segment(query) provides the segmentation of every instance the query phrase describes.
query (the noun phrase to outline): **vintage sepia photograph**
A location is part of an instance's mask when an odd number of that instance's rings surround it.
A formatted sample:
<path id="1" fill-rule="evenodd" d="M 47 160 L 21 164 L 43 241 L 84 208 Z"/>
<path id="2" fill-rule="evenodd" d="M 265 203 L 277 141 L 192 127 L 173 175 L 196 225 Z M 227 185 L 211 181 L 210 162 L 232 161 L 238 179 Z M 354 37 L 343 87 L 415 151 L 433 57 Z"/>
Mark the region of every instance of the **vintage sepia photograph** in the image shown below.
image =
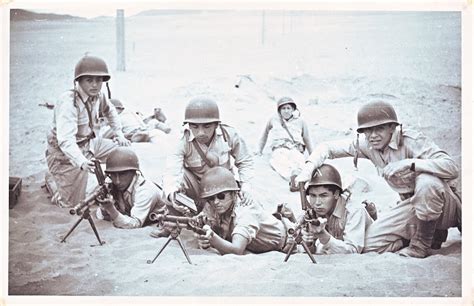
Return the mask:
<path id="1" fill-rule="evenodd" d="M 400 9 L 364 6 L 266 3 L 259 5 L 173 5 L 161 3 L 85 5 L 73 1 L 68 5 L 9 5 L 3 9 L 6 27 L 8 123 L 3 126 L 8 142 L 9 207 L 3 212 L 7 221 L 4 300 L 36 297 L 73 298 L 148 297 L 153 304 L 163 297 L 199 299 L 272 298 L 295 304 L 328 298 L 344 304 L 359 299 L 417 299 L 434 304 L 462 304 L 468 302 L 471 266 L 466 264 L 466 246 L 471 247 L 463 233 L 462 206 L 471 183 L 466 186 L 471 156 L 463 156 L 466 111 L 463 49 L 473 38 L 464 36 L 468 8 L 460 1 L 450 6 L 406 6 Z"/>

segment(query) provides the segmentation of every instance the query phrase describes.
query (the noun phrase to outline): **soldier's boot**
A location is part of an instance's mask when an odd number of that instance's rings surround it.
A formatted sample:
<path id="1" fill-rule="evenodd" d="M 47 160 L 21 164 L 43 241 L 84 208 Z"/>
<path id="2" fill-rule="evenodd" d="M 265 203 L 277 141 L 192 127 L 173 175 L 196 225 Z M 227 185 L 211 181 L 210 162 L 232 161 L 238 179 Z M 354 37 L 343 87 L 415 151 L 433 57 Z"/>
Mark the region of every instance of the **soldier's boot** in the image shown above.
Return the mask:
<path id="1" fill-rule="evenodd" d="M 409 246 L 399 251 L 398 254 L 405 257 L 424 258 L 428 256 L 431 246 L 433 239 L 434 233 L 436 228 L 437 220 L 429 221 L 424 221 L 417 219 L 417 230 L 415 236 L 411 238 Z"/>
<path id="2" fill-rule="evenodd" d="M 150 236 L 154 238 L 169 237 L 171 233 L 167 228 L 159 227 L 158 227 L 151 232 L 150 231 Z"/>
<path id="3" fill-rule="evenodd" d="M 299 188 L 295 180 L 295 179 L 297 175 L 292 175 L 290 179 L 289 186 L 291 192 L 295 192 L 299 191 Z"/>
<path id="4" fill-rule="evenodd" d="M 443 243 L 447 240 L 448 232 L 448 230 L 446 229 L 436 229 L 434 233 L 433 240 L 431 245 L 431 249 L 440 249 L 442 244 Z"/>

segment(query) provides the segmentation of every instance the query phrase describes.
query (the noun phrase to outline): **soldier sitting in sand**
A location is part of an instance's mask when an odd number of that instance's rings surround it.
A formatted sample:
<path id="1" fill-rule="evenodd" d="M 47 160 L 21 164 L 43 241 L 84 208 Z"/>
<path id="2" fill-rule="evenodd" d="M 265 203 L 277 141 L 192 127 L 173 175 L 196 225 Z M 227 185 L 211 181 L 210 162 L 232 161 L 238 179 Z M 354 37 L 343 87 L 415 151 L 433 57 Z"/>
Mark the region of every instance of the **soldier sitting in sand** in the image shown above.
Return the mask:
<path id="1" fill-rule="evenodd" d="M 312 152 L 312 145 L 307 124 L 300 118 L 297 106 L 293 99 L 288 97 L 283 97 L 277 101 L 277 115 L 271 117 L 267 123 L 263 134 L 261 137 L 257 154 L 261 156 L 270 133 L 272 141 L 271 145 L 272 153 L 270 163 L 273 169 L 290 183 L 290 192 L 299 190 L 295 183 L 295 178 L 300 171 L 305 161 L 304 153 L 306 149 L 310 155 Z"/>

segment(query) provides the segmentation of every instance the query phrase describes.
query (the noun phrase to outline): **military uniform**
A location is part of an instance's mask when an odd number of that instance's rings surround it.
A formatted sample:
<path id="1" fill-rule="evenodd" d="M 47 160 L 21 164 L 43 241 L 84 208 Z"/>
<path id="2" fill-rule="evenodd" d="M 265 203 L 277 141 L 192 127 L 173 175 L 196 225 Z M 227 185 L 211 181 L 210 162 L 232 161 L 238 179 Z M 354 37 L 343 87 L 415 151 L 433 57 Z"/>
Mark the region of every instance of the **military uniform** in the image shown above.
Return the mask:
<path id="1" fill-rule="evenodd" d="M 69 207 L 75 205 L 85 197 L 88 175 L 88 171 L 81 170 L 81 165 L 92 157 L 103 161 L 116 145 L 111 139 L 105 139 L 98 137 L 100 128 L 99 117 L 106 117 L 115 133 L 123 136 L 118 115 L 114 107 L 103 93 L 89 97 L 78 85 L 76 90 L 66 92 L 60 98 L 55 108 L 52 126 L 47 138 L 48 144 L 46 155 L 48 167 L 58 187 L 58 192 L 52 197 L 62 206 Z"/>
<path id="2" fill-rule="evenodd" d="M 142 227 L 145 223 L 151 212 L 162 214 L 166 212 L 166 205 L 163 192 L 159 187 L 149 180 L 146 180 L 144 177 L 137 173 L 126 190 L 122 191 L 113 191 L 113 195 L 115 200 L 114 208 L 118 211 L 117 215 L 112 221 L 115 227 L 127 229 Z"/>
<path id="3" fill-rule="evenodd" d="M 200 189 L 200 180 L 205 172 L 210 168 L 203 159 L 193 144 L 194 136 L 189 128 L 185 126 L 185 130 L 181 139 L 178 144 L 174 154 L 168 156 L 166 173 L 164 177 L 164 189 L 168 194 L 178 190 L 184 190 L 187 195 L 194 199 L 199 199 Z M 209 146 L 196 142 L 207 157 L 215 163 L 213 166 L 220 166 L 232 171 L 235 165 L 238 171 L 238 180 L 243 184 L 249 182 L 252 176 L 253 168 L 252 158 L 244 141 L 233 127 L 225 125 L 219 125 L 215 131 L 215 135 Z"/>
<path id="4" fill-rule="evenodd" d="M 291 175 L 299 173 L 304 162 L 304 149 L 307 145 L 308 152 L 312 152 L 311 141 L 309 135 L 309 130 L 305 122 L 300 118 L 291 117 L 289 120 L 285 120 L 288 131 L 286 131 L 282 124 L 281 117 L 278 115 L 274 115 L 267 123 L 259 145 L 260 151 L 262 151 L 269 135 L 272 141 L 270 146 L 272 150 L 272 155 L 270 163 L 274 170 L 284 178 L 289 180 Z M 291 134 L 293 138 L 292 140 L 288 132 L 292 133 Z"/>
<path id="5" fill-rule="evenodd" d="M 215 233 L 227 241 L 232 241 L 233 235 L 240 235 L 247 239 L 248 243 L 246 249 L 255 253 L 259 253 L 273 251 L 281 251 L 285 247 L 287 240 L 287 230 L 283 222 L 272 215 L 264 211 L 260 204 L 252 200 L 248 193 L 243 201 L 238 199 L 235 204 L 234 208 L 224 215 L 218 215 L 210 204 L 206 204 L 202 212 L 207 217 L 209 224 Z M 242 202 L 249 203 L 244 206 Z"/>
<path id="6" fill-rule="evenodd" d="M 339 254 L 362 253 L 365 243 L 365 238 L 367 230 L 373 222 L 366 210 L 360 203 L 356 203 L 350 199 L 346 201 L 345 197 L 341 196 L 339 199 L 326 227 L 327 231 L 331 236 L 327 243 L 323 244 L 317 239 L 315 245 L 316 249 L 316 253 L 329 254 Z"/>
<path id="7" fill-rule="evenodd" d="M 323 163 L 325 159 L 354 156 L 358 154 L 358 158 L 367 158 L 376 166 L 378 173 L 382 174 L 384 167 L 389 163 L 411 158 L 415 167 L 415 171 L 393 176 L 386 181 L 400 196 L 403 201 L 391 211 L 381 216 L 368 230 L 366 238 L 366 245 L 364 252 L 371 251 L 396 250 L 396 247 L 389 247 L 394 243 L 399 249 L 402 245 L 401 238 L 409 237 L 406 224 L 415 216 L 420 220 L 425 221 L 439 220 L 437 224 L 437 229 L 445 229 L 458 225 L 460 218 L 460 200 L 447 183 L 458 177 L 458 169 L 451 157 L 420 132 L 404 129 L 401 136 L 400 129 L 396 129 L 388 145 L 383 151 L 372 149 L 366 141 L 361 141 L 357 146 L 357 141 L 347 140 L 326 143 L 318 146 L 308 160 L 317 166 Z M 420 173 L 416 171 L 417 164 L 430 169 L 429 172 Z M 404 205 L 408 203 L 412 205 Z"/>

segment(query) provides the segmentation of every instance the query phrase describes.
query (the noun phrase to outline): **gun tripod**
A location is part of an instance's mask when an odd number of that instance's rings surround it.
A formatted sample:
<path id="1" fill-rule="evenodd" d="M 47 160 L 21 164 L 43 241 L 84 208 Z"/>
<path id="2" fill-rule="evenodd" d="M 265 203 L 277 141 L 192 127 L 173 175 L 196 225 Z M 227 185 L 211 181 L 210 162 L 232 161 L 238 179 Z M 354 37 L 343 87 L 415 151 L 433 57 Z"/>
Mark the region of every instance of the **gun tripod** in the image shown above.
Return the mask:
<path id="1" fill-rule="evenodd" d="M 167 246 L 172 240 L 176 240 L 178 243 L 187 260 L 189 264 L 193 264 L 192 263 L 188 254 L 186 250 L 179 237 L 179 236 L 181 229 L 178 224 L 176 227 L 171 230 L 171 232 L 170 236 L 167 241 L 159 251 L 158 253 L 153 260 L 147 260 L 147 264 L 151 264 L 155 262 L 155 261 Z"/>
<path id="2" fill-rule="evenodd" d="M 79 224 L 82 220 L 86 219 L 88 220 L 90 225 L 93 230 L 96 237 L 100 244 L 101 245 L 105 244 L 105 241 L 102 241 L 99 236 L 98 232 L 96 228 L 92 218 L 90 214 L 90 208 L 88 207 L 86 207 L 81 216 L 81 217 L 73 226 L 64 237 L 61 241 L 63 244 L 66 240 L 66 239 L 74 230 Z"/>
<path id="3" fill-rule="evenodd" d="M 313 263 L 316 263 L 316 261 L 309 248 L 305 241 L 303 241 L 301 237 L 298 237 L 291 245 L 289 250 L 288 251 L 284 260 L 284 262 L 287 262 L 293 251 L 297 246 L 299 244 L 301 244 L 303 247 L 305 251 L 310 258 Z"/>

